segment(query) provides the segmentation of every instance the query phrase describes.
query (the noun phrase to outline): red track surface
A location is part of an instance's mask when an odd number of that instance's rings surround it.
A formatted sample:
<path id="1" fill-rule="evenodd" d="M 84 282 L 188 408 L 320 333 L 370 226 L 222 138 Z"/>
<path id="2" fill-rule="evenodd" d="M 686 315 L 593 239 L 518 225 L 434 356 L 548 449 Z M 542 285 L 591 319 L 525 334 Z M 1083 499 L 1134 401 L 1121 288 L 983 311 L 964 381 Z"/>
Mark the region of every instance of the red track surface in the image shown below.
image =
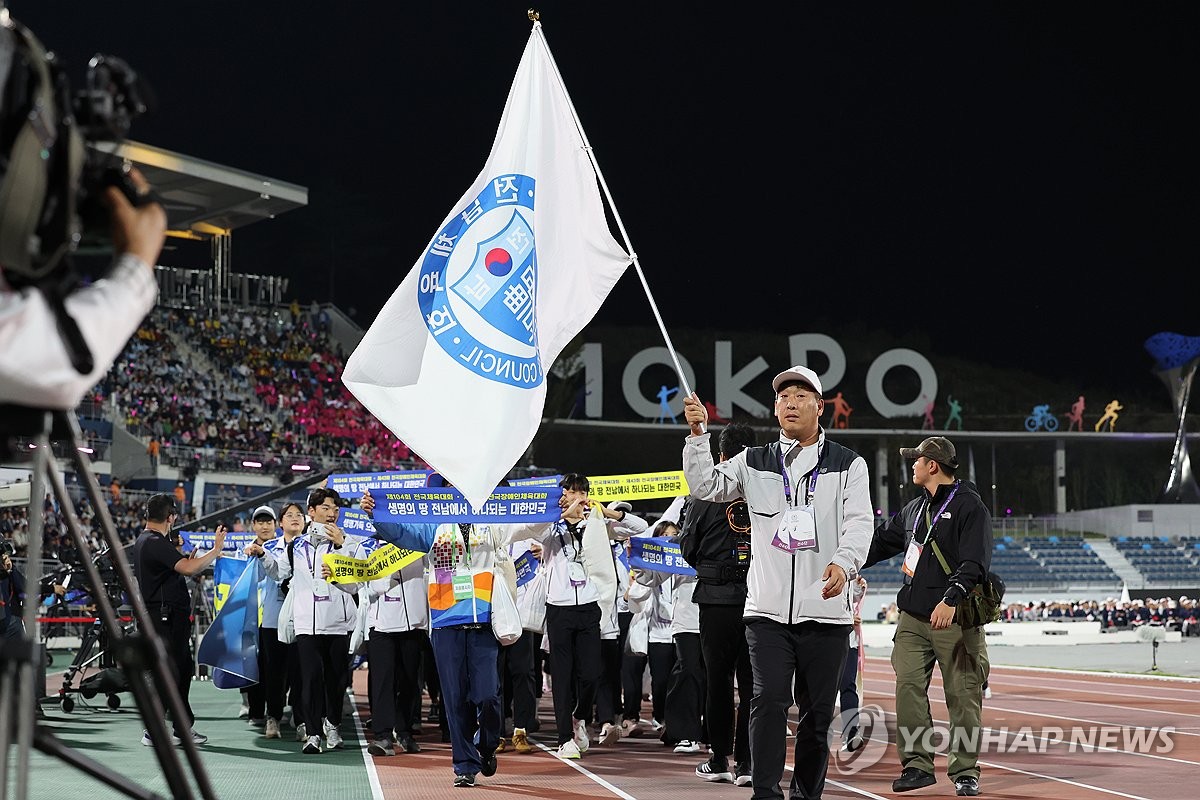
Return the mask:
<path id="1" fill-rule="evenodd" d="M 1192 800 L 1200 794 L 1200 681 L 997 666 L 992 667 L 990 682 L 994 697 L 984 702 L 984 724 L 992 738 L 981 760 L 981 795 L 992 798 Z M 562 762 L 551 754 L 555 741 L 548 693 L 542 700 L 540 741 L 552 750 L 523 755 L 501 753 L 499 772 L 489 779 L 480 776 L 470 798 L 526 796 L 559 800 L 614 797 L 641 800 L 675 797 L 682 791 L 695 798 L 749 800 L 751 788 L 702 781 L 692 772 L 704 755 L 676 755 L 653 737 L 623 739 L 610 747 L 593 747 L 580 761 Z M 863 706 L 879 705 L 885 715 L 888 733 L 877 729 L 861 757 L 880 757 L 872 765 L 831 763 L 825 794 L 827 798 L 955 796 L 942 759 L 937 762 L 937 785 L 899 796 L 891 792 L 891 782 L 900 772 L 895 747 L 893 673 L 887 658 L 869 658 L 864 677 Z M 384 798 L 462 798 L 463 790 L 452 788 L 449 744 L 441 744 L 437 729 L 427 724 L 419 739 L 424 752 L 372 760 Z M 1087 732 L 1112 729 L 1108 741 L 1093 732 L 1095 747 L 1048 741 L 1061 728 L 1069 741 L 1072 727 Z M 1145 735 L 1169 726 L 1175 730 L 1156 737 L 1138 753 L 1127 749 L 1122 728 Z M 940 678 L 936 672 L 930 692 L 935 723 L 947 720 Z M 366 719 L 366 672 L 358 671 L 354 676 L 360 714 Z"/>

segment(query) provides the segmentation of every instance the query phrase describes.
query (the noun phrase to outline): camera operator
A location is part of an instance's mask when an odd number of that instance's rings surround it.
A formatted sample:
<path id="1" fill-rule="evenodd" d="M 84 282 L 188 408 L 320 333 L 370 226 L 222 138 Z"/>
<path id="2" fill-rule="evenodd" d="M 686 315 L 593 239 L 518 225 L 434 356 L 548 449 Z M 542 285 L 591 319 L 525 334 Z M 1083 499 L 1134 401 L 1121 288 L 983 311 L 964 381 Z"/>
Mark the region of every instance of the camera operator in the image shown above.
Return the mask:
<path id="1" fill-rule="evenodd" d="M 76 407 L 86 392 L 100 380 L 155 303 L 158 290 L 153 271 L 165 240 L 166 213 L 156 201 L 136 206 L 117 187 L 108 187 L 103 196 L 112 216 L 112 238 L 116 264 L 108 275 L 69 294 L 65 300 L 66 311 L 74 318 L 94 358 L 94 368 L 84 376 L 73 367 L 70 354 L 58 331 L 56 316 L 42 291 L 31 286 L 15 291 L 4 278 L 4 264 L 0 268 L 0 403 L 68 410 Z M 149 194 L 150 185 L 137 169 L 128 172 L 140 196 Z"/>
<path id="2" fill-rule="evenodd" d="M 183 735 L 190 735 L 197 745 L 207 743 L 208 737 L 193 730 L 194 716 L 188 700 L 194 664 L 191 647 L 191 599 L 185 578 L 201 574 L 220 556 L 227 530 L 224 525 L 217 525 L 213 549 L 203 555 L 188 557 L 181 552 L 182 541 L 172 541 L 171 527 L 179 514 L 174 498 L 168 494 L 154 494 L 147 500 L 145 529 L 133 545 L 133 562 L 138 588 L 157 632 L 164 641 L 188 720 L 174 720 L 174 740 L 177 745 Z M 154 746 L 149 734 L 143 731 L 142 745 Z"/>
<path id="3" fill-rule="evenodd" d="M 12 559 L 16 549 L 8 539 L 0 539 L 0 639 L 7 640 L 22 636 L 24 630 L 21 616 L 22 612 L 22 602 L 25 592 L 25 578 L 21 571 L 15 568 Z"/>

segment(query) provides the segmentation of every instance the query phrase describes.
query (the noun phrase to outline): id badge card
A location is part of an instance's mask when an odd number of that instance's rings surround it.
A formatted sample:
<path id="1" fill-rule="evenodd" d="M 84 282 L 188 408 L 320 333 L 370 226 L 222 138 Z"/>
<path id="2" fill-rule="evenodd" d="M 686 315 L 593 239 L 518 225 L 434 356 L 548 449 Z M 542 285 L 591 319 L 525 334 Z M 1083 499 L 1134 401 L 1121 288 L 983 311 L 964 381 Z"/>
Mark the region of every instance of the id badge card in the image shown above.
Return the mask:
<path id="1" fill-rule="evenodd" d="M 330 592 L 328 583 L 324 580 L 316 579 L 313 583 L 313 595 L 314 601 L 321 602 L 330 600 Z"/>
<path id="2" fill-rule="evenodd" d="M 474 586 L 473 577 L 469 569 L 460 567 L 455 570 L 451 581 L 454 599 L 455 601 L 459 601 L 473 597 L 474 591 Z"/>
<path id="3" fill-rule="evenodd" d="M 572 560 L 568 562 L 569 579 L 572 586 L 576 588 L 585 584 L 587 578 L 586 571 L 583 564 L 580 561 Z"/>
<path id="4" fill-rule="evenodd" d="M 815 549 L 816 544 L 815 531 L 815 516 L 811 506 L 787 507 L 782 517 L 772 542 L 772 546 L 789 553 L 793 553 L 802 549 Z"/>
<path id="5" fill-rule="evenodd" d="M 910 542 L 901 567 L 906 583 L 911 583 L 918 562 L 923 550 L 923 546 L 917 543 L 915 539 Z"/>

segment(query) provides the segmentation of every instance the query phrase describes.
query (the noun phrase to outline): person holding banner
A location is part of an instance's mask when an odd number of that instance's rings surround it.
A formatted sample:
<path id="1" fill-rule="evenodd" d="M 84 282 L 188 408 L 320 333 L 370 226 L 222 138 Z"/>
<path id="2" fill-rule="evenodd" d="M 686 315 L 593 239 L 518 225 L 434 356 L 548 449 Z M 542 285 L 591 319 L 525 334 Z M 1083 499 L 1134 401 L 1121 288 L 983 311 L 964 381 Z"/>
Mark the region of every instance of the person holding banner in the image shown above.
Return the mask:
<path id="1" fill-rule="evenodd" d="M 570 472 L 561 478 L 560 521 L 528 528 L 530 535 L 543 546 L 543 569 L 547 570 L 546 630 L 549 643 L 551 679 L 560 758 L 577 759 L 590 747 L 586 723 L 592 716 L 602 669 L 601 640 L 602 619 L 609 614 L 616 629 L 617 572 L 609 541 L 623 541 L 646 530 L 646 521 L 613 504 L 592 509 L 589 500 L 590 482 L 586 476 Z M 620 736 L 615 717 L 601 720 L 601 738 L 608 744 Z"/>
<path id="2" fill-rule="evenodd" d="M 301 677 L 303 714 L 307 736 L 302 752 L 309 754 L 322 753 L 320 737 L 316 732 L 317 721 L 322 719 L 327 749 L 341 748 L 342 740 L 339 730 L 349 678 L 349 639 L 357 619 L 357 606 L 354 599 L 361 583 L 336 578 L 327 559 L 335 554 L 363 560 L 366 555 L 357 537 L 349 537 L 335 523 L 338 518 L 340 494 L 333 489 L 317 488 L 308 495 L 308 512 L 311 522 L 303 535 L 293 542 L 293 569 L 289 591 L 297 593 L 293 602 L 294 622 Z"/>
<path id="3" fill-rule="evenodd" d="M 145 528 L 132 546 L 132 561 L 137 587 L 158 634 L 163 640 L 188 720 L 173 720 L 173 740 L 178 745 L 183 736 L 190 736 L 196 745 L 206 744 L 208 737 L 193 730 L 194 714 L 188 701 L 195 666 L 191 646 L 192 627 L 190 623 L 191 597 L 185 578 L 200 574 L 214 563 L 221 554 L 227 532 L 225 524 L 216 525 L 213 549 L 198 557 L 187 557 L 169 539 L 172 527 L 179 514 L 174 498 L 162 493 L 153 495 L 147 500 Z M 148 732 L 144 730 L 141 742 L 146 746 L 155 745 Z"/>
<path id="4" fill-rule="evenodd" d="M 632 655 L 630 664 L 637 673 L 638 698 L 640 707 L 641 689 L 645 667 L 648 663 L 650 675 L 651 727 L 662 736 L 667 715 L 666 703 L 671 676 L 675 667 L 677 652 L 674 641 L 673 622 L 674 602 L 673 591 L 675 582 L 662 579 L 668 576 L 643 566 L 643 559 L 637 555 L 637 546 L 645 543 L 639 540 L 630 540 L 636 546 L 630 550 L 630 581 L 626 597 L 629 606 L 640 623 L 646 625 L 647 654 L 643 659 Z M 650 540 L 674 539 L 679 533 L 678 523 L 661 518 L 654 527 Z M 668 743 L 676 746 L 678 741 Z"/>
<path id="5" fill-rule="evenodd" d="M 257 727 L 261 719 L 265 738 L 281 738 L 280 721 L 282 717 L 287 686 L 287 645 L 278 639 L 278 619 L 284 597 L 279 584 L 291 576 L 291 566 L 286 555 L 286 544 L 279 534 L 275 511 L 267 504 L 253 510 L 251 526 L 256 538 L 243 549 L 246 556 L 259 559 L 257 569 L 260 618 L 258 629 L 258 663 L 260 680 L 247 689 L 248 716 L 251 724 Z"/>
<path id="6" fill-rule="evenodd" d="M 423 644 L 427 636 L 429 615 L 424 560 L 418 559 L 385 576 L 366 583 L 363 600 L 369 604 L 367 612 L 368 684 L 373 740 L 367 751 L 374 756 L 393 756 L 397 743 L 405 753 L 417 753 L 421 750 L 414 737 L 420 711 L 420 674 Z"/>
<path id="7" fill-rule="evenodd" d="M 752 556 L 747 574 L 746 633 L 754 684 L 749 730 L 753 800 L 784 798 L 780 786 L 787 754 L 786 728 L 788 711 L 795 701 L 799 711 L 789 798 L 805 800 L 822 796 L 829 758 L 828 731 L 853 623 L 848 580 L 861 568 L 870 547 L 874 524 L 866 462 L 858 453 L 828 439 L 818 421 L 824 409 L 820 377 L 806 366 L 797 365 L 773 377 L 774 411 L 781 430 L 776 442 L 749 448 L 721 463 L 714 465 L 704 405 L 694 393 L 684 400 L 684 416 L 691 429 L 683 448 L 683 469 L 692 497 L 721 503 L 744 498 L 750 510 Z"/>
<path id="8" fill-rule="evenodd" d="M 376 501 L 368 491 L 361 496 L 360 509 L 371 516 L 378 537 L 401 548 L 428 553 L 420 562 L 426 567 L 431 632 L 430 637 L 442 691 L 444 713 L 450 733 L 455 787 L 474 787 L 477 773 L 492 777 L 498 768 L 496 755 L 503 723 L 498 664 L 499 644 L 491 628 L 491 599 L 497 547 L 507 547 L 517 526 L 502 524 L 388 522 L 374 519 Z M 430 475 L 430 485 L 445 486 L 440 475 Z"/>
<path id="9" fill-rule="evenodd" d="M 541 727 L 537 717 L 537 688 L 539 679 L 535 656 L 544 627 L 546 605 L 545 578 L 529 542 L 522 540 L 508 545 L 517 573 L 517 605 L 523 624 L 522 634 L 513 644 L 501 646 L 499 664 L 505 708 L 511 703 L 513 726 L 510 746 L 518 753 L 531 753 L 536 749 L 527 736 Z M 501 739 L 501 751 L 509 746 Z"/>

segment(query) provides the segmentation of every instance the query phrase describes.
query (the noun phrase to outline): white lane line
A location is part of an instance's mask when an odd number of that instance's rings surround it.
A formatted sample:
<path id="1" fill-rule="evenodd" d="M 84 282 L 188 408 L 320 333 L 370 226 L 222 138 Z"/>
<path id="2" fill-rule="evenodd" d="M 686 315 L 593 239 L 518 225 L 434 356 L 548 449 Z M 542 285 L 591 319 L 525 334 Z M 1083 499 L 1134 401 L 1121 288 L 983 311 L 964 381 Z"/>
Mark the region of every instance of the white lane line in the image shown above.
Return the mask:
<path id="1" fill-rule="evenodd" d="M 607 789 L 615 795 L 626 800 L 638 800 L 635 796 L 622 790 L 603 778 L 591 772 L 580 765 L 577 760 L 565 759 L 558 758 L 556 748 L 552 748 L 537 741 L 536 746 L 597 784 Z"/>
<path id="2" fill-rule="evenodd" d="M 1035 697 L 1030 694 L 1018 694 L 1007 691 L 1004 684 L 996 685 L 996 691 L 1001 691 L 1004 699 L 1032 700 L 1037 703 L 1072 703 L 1076 705 L 1098 705 L 1099 708 L 1129 711 L 1138 711 L 1144 714 L 1161 714 L 1171 717 L 1196 717 L 1200 718 L 1200 714 L 1189 714 L 1185 711 L 1165 711 L 1157 709 L 1145 709 L 1138 705 L 1124 705 L 1120 703 L 1095 703 L 1090 700 L 1075 700 L 1067 698 L 1047 697 Z M 889 682 L 876 678 L 863 679 L 864 686 L 869 682 Z M 999 705 L 992 705 L 990 700 L 983 705 L 990 709 L 994 708 L 1004 710 Z M 930 684 L 930 688 L 936 687 L 946 694 L 940 684 Z M 1062 717 L 1066 720 L 1074 720 L 1075 717 Z M 1034 714 L 1031 710 L 1027 714 Z"/>
<path id="3" fill-rule="evenodd" d="M 1041 773 L 1034 772 L 985 761 L 979 761 L 980 764 L 1033 777 L 1051 780 L 1076 787 L 1118 796 L 1132 800 L 1151 800 L 1151 799 L 1110 789 Z"/>
<path id="4" fill-rule="evenodd" d="M 360 744 L 359 749 L 364 760 L 372 794 L 372 800 L 385 800 L 377 769 L 373 758 L 367 751 L 367 740 L 363 723 L 358 710 L 358 706 L 353 695 L 351 695 L 351 714 Z"/>

